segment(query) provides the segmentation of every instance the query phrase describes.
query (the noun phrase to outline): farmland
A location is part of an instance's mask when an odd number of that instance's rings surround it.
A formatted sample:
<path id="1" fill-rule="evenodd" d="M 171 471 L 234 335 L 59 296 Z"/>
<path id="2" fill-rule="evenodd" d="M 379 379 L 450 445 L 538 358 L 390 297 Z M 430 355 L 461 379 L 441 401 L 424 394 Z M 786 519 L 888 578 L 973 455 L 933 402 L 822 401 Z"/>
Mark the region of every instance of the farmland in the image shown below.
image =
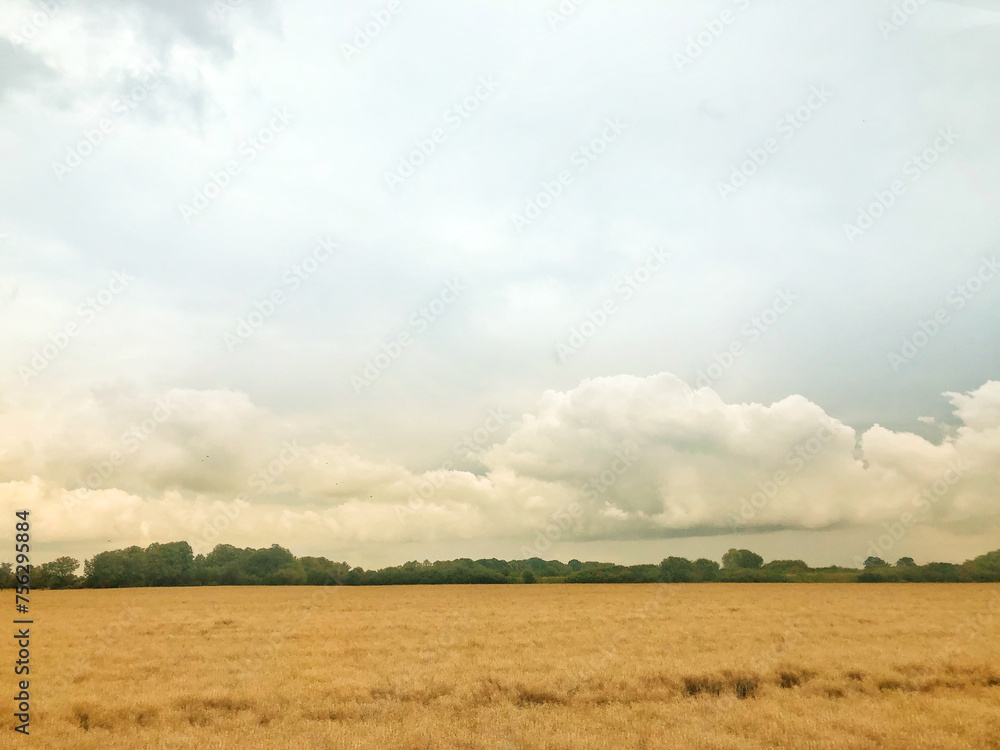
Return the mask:
<path id="1" fill-rule="evenodd" d="M 538 748 L 1000 748 L 1000 584 L 740 584 L 554 585 L 358 587 L 210 587 L 42 591 L 35 593 L 36 631 L 31 674 L 35 707 L 29 744 L 46 748 Z"/>

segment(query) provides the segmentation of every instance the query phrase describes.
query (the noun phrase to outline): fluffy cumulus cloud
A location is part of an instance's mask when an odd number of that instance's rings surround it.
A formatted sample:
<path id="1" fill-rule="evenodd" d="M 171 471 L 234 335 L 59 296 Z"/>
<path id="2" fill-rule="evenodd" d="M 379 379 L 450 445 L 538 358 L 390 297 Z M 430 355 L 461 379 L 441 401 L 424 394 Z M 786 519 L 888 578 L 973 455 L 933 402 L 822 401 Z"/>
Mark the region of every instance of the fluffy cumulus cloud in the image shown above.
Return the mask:
<path id="1" fill-rule="evenodd" d="M 39 534 L 51 541 L 110 541 L 123 544 L 186 538 L 204 550 L 219 539 L 244 544 L 327 544 L 331 550 L 351 543 L 478 539 L 529 534 L 556 526 L 560 537 L 581 540 L 728 534 L 745 529 L 818 529 L 887 522 L 936 524 L 991 519 L 1000 514 L 1000 382 L 992 381 L 971 393 L 946 393 L 961 424 L 935 442 L 875 425 L 861 435 L 800 395 L 769 404 L 728 404 L 709 388 L 693 389 L 669 373 L 648 377 L 620 376 L 591 379 L 568 391 L 544 393 L 534 411 L 520 416 L 508 438 L 479 453 L 477 471 L 445 467 L 422 471 L 361 456 L 349 446 L 308 439 L 315 426 L 280 420 L 238 393 L 173 390 L 157 396 L 128 391 L 98 393 L 51 411 L 32 405 L 30 414 L 46 415 L 32 422 L 9 402 L 0 419 L 0 430 L 18 430 L 19 441 L 7 434 L 0 460 L 2 513 L 26 506 L 37 512 Z"/>

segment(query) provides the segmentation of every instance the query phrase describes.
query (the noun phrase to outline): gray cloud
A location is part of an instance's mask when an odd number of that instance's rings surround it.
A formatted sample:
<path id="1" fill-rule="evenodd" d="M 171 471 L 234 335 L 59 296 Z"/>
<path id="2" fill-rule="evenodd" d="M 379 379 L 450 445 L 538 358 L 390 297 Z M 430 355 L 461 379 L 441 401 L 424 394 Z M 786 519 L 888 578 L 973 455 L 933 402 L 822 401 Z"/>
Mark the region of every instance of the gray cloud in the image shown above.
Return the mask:
<path id="1" fill-rule="evenodd" d="M 0 103 L 4 100 L 10 92 L 20 89 L 24 89 L 43 81 L 54 73 L 38 55 L 33 54 L 22 46 L 8 39 L 0 38 Z"/>
<path id="2" fill-rule="evenodd" d="M 447 466 L 422 472 L 361 456 L 353 446 L 315 441 L 307 423 L 283 423 L 239 393 L 172 391 L 155 399 L 132 390 L 97 392 L 74 411 L 62 408 L 63 421 L 30 419 L 41 412 L 36 405 L 7 409 L 0 424 L 8 446 L 18 430 L 21 449 L 3 454 L 2 503 L 11 508 L 28 503 L 41 512 L 48 541 L 79 541 L 103 518 L 123 542 L 142 534 L 156 539 L 195 533 L 211 509 L 242 498 L 251 504 L 230 533 L 242 543 L 263 543 L 276 534 L 291 546 L 477 539 L 536 534 L 556 524 L 563 541 L 620 540 L 722 535 L 790 529 L 811 532 L 875 524 L 936 525 L 958 529 L 996 522 L 1000 418 L 1000 382 L 992 381 L 971 393 L 946 395 L 962 425 L 936 442 L 875 426 L 860 435 L 800 395 L 771 404 L 727 404 L 708 388 L 693 390 L 671 374 L 641 378 L 621 376 L 586 381 L 570 391 L 544 393 L 535 412 L 521 415 L 507 438 L 479 454 L 484 470 L 478 474 Z"/>
<path id="3" fill-rule="evenodd" d="M 169 56 L 172 46 L 185 42 L 210 51 L 224 58 L 232 58 L 233 52 L 233 20 L 259 23 L 272 28 L 278 28 L 273 0 L 220 0 L 209 2 L 197 0 L 180 0 L 168 3 L 146 0 L 127 2 L 123 0 L 107 0 L 103 2 L 75 4 L 74 8 L 88 15 L 90 24 L 98 23 L 110 27 L 126 26 L 142 35 L 163 59 Z"/>

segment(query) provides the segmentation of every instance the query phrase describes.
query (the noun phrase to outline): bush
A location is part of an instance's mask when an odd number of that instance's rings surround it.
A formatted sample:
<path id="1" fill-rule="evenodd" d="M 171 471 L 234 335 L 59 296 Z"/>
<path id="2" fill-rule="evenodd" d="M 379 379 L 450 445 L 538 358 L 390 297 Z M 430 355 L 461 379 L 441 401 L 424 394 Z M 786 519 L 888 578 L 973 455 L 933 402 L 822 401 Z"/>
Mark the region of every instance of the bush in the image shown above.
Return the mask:
<path id="1" fill-rule="evenodd" d="M 751 551 L 744 549 L 731 549 L 723 556 L 722 567 L 725 569 L 759 569 L 763 563 L 763 558 L 759 555 Z"/>

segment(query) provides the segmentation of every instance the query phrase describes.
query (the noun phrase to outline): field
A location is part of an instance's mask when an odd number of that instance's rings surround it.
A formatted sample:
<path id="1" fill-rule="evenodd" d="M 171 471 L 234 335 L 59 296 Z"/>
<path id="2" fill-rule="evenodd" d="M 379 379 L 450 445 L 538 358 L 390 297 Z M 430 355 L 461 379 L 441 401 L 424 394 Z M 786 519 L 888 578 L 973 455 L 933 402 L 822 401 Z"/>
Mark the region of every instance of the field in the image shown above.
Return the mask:
<path id="1" fill-rule="evenodd" d="M 270 587 L 41 591 L 33 594 L 32 737 L 8 736 L 7 747 L 124 749 L 145 748 L 637 748 L 1000 748 L 1000 585 L 729 584 L 539 585 L 506 586 Z"/>

